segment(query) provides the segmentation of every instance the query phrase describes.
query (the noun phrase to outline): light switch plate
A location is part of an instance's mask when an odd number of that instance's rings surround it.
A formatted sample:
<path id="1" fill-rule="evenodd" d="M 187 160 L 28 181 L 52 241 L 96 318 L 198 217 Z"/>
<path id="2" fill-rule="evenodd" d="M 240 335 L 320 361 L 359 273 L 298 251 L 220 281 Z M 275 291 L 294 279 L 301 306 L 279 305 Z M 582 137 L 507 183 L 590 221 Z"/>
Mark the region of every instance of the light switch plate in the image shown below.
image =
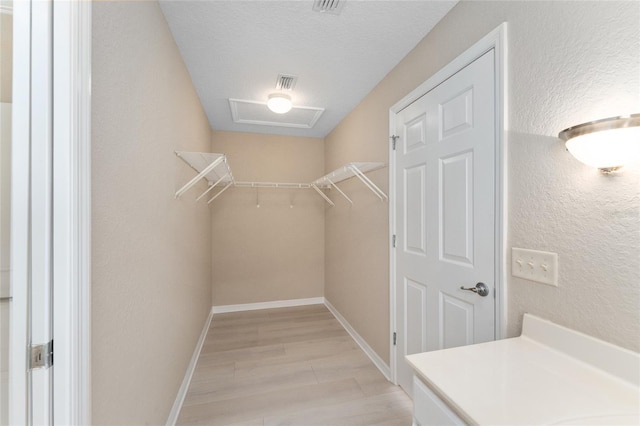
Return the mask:
<path id="1" fill-rule="evenodd" d="M 512 247 L 512 276 L 519 277 L 529 280 L 553 286 L 558 286 L 558 266 L 557 253 L 546 252 Z"/>

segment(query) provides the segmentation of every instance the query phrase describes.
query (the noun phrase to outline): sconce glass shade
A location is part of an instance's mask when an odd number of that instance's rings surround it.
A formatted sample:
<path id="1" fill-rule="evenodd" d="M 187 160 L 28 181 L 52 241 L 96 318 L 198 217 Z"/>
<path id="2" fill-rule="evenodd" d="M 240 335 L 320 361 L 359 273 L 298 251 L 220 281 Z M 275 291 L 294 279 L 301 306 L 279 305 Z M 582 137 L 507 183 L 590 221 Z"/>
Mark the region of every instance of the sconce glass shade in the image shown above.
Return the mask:
<path id="1" fill-rule="evenodd" d="M 282 114 L 286 113 L 290 111 L 292 107 L 292 103 L 291 99 L 288 95 L 280 93 L 273 93 L 268 96 L 267 107 L 275 113 Z"/>
<path id="2" fill-rule="evenodd" d="M 574 157 L 585 164 L 597 168 L 606 173 L 613 172 L 628 163 L 640 159 L 640 114 L 635 114 L 628 116 L 619 116 L 585 123 L 565 129 L 559 134 L 559 138 L 565 141 L 566 148 Z"/>

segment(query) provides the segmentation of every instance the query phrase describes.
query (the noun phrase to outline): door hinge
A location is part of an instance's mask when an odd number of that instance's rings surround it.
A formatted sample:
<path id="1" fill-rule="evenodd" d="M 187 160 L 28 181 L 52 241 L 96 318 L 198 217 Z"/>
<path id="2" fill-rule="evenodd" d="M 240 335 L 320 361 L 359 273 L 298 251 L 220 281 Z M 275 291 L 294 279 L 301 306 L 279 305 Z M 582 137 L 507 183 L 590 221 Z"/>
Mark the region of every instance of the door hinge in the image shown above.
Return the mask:
<path id="1" fill-rule="evenodd" d="M 395 331 L 393 334 L 393 345 L 395 346 L 397 342 L 397 334 Z"/>
<path id="2" fill-rule="evenodd" d="M 395 248 L 396 246 L 396 237 L 395 233 L 392 237 L 392 247 Z"/>
<path id="3" fill-rule="evenodd" d="M 29 368 L 30 370 L 43 368 L 45 369 L 51 367 L 53 364 L 53 340 L 52 340 L 44 344 L 35 345 L 31 345 L 30 349 Z"/>
<path id="4" fill-rule="evenodd" d="M 399 137 L 400 136 L 394 135 L 393 135 L 389 137 L 392 141 L 392 149 L 395 150 L 396 150 L 396 142 Z"/>

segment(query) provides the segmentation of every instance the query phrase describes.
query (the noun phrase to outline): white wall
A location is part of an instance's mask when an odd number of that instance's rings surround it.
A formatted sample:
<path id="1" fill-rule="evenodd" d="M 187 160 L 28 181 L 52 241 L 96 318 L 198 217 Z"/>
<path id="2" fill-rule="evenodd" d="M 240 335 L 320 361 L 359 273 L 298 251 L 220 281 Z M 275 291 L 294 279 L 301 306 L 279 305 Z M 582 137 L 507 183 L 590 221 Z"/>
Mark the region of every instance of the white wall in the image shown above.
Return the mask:
<path id="1" fill-rule="evenodd" d="M 640 164 L 629 165 L 619 174 L 606 176 L 580 163 L 570 155 L 556 137 L 561 129 L 588 121 L 640 111 L 640 2 L 560 2 L 556 4 L 545 3 L 506 8 L 510 25 L 509 134 L 509 247 L 523 247 L 555 252 L 559 255 L 559 288 L 553 288 L 510 276 L 508 335 L 519 335 L 523 313 L 530 312 L 633 350 L 640 351 Z"/>
<path id="2" fill-rule="evenodd" d="M 633 350 L 640 351 L 640 164 L 631 165 L 615 176 L 605 176 L 577 162 L 564 149 L 556 134 L 566 127 L 599 118 L 640 112 L 640 2 L 516 1 L 464 1 L 458 4 L 325 139 L 327 169 L 341 163 L 366 159 L 388 161 L 388 108 L 504 21 L 509 25 L 509 131 L 507 137 L 509 191 L 508 245 L 556 252 L 559 256 L 559 287 L 555 288 L 512 277 L 508 277 L 508 336 L 520 334 L 522 314 L 529 312 Z M 389 358 L 388 308 L 387 214 L 374 209 L 367 220 L 353 220 L 355 210 L 337 209 L 327 213 L 326 232 L 326 296 L 384 360 Z M 375 178 L 386 185 L 386 176 L 375 174 Z M 368 256 L 360 255 L 363 247 L 368 249 Z M 358 238 L 341 239 L 347 233 Z"/>
<path id="3" fill-rule="evenodd" d="M 92 424 L 117 425 L 165 424 L 211 305 L 211 249 L 209 212 L 205 204 L 195 204 L 195 195 L 206 187 L 204 182 L 177 201 L 174 192 L 194 176 L 194 171 L 174 155 L 174 150 L 209 151 L 211 139 L 210 127 L 178 50 L 157 2 L 93 2 L 92 119 Z"/>

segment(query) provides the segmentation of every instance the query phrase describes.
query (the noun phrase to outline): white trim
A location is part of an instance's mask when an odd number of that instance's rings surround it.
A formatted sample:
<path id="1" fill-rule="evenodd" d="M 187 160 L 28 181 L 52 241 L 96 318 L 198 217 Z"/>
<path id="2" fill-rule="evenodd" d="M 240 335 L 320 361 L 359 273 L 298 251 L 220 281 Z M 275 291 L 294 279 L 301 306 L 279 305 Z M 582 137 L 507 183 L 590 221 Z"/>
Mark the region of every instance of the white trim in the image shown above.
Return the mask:
<path id="1" fill-rule="evenodd" d="M 24 52 L 13 57 L 12 153 L 11 204 L 11 263 L 12 275 L 11 279 L 12 291 L 10 330 L 9 409 L 9 424 L 18 425 L 27 423 L 27 387 L 26 372 L 27 322 L 28 242 L 29 176 L 30 172 L 29 161 L 30 131 L 30 53 L 30 11 L 30 2 L 21 1 L 14 4 L 13 23 L 13 52 Z"/>
<path id="2" fill-rule="evenodd" d="M 53 179 L 54 197 L 54 282 L 53 286 L 55 359 L 54 403 L 54 424 L 89 424 L 91 420 L 91 372 L 90 368 L 91 328 L 90 260 L 91 256 L 91 134 L 91 2 L 54 2 L 53 8 L 54 54 L 54 106 L 54 175 Z"/>
<path id="3" fill-rule="evenodd" d="M 505 44 L 506 38 L 507 23 L 504 22 L 472 46 L 449 63 L 391 107 L 390 111 L 395 115 L 421 97 L 444 81 L 454 73 L 463 68 L 489 51 Z M 496 53 L 496 57 L 506 53 L 506 45 Z M 502 66 L 502 60 L 497 62 Z"/>
<path id="4" fill-rule="evenodd" d="M 167 426 L 174 426 L 176 423 L 186 396 L 190 385 L 191 380 L 193 375 L 203 346 L 214 315 L 214 307 L 212 307 L 206 320 L 200 336 L 189 364 L 186 371 L 183 381 L 180 387 L 166 423 Z"/>
<path id="5" fill-rule="evenodd" d="M 336 309 L 326 298 L 324 304 L 344 328 L 376 366 L 388 381 L 390 379 L 391 371 L 389 366 L 377 354 L 367 343 L 364 338 L 361 337 L 350 324 Z"/>
<path id="6" fill-rule="evenodd" d="M 224 313 L 246 311 L 268 309 L 300 306 L 320 304 L 324 304 L 325 301 L 324 297 L 314 297 L 316 298 L 295 299 L 275 301 L 243 304 L 227 305 L 213 306 L 213 311 L 215 314 Z"/>
<path id="7" fill-rule="evenodd" d="M 396 288 L 395 284 L 396 268 L 396 252 L 393 246 L 393 236 L 396 235 L 396 217 L 395 213 L 396 195 L 395 184 L 396 162 L 396 150 L 393 149 L 393 143 L 389 143 L 389 159 L 388 163 L 389 181 L 388 215 L 389 219 L 389 290 L 390 316 L 389 330 L 390 368 L 389 380 L 397 386 L 396 350 L 393 340 L 394 332 L 397 332 L 396 313 Z M 389 109 L 389 137 L 395 136 L 396 118 L 397 113 Z"/>
<path id="8" fill-rule="evenodd" d="M 496 92 L 496 127 L 497 131 L 496 152 L 498 162 L 496 172 L 496 195 L 495 199 L 496 225 L 499 233 L 495 249 L 496 291 L 496 306 L 495 327 L 497 340 L 507 338 L 507 302 L 508 252 L 507 248 L 508 224 L 508 146 L 507 141 L 508 119 L 508 45 L 507 41 L 508 29 L 506 22 L 495 30 L 495 70 L 497 77 L 495 88 Z"/>
<path id="9" fill-rule="evenodd" d="M 393 136 L 396 126 L 395 120 L 396 114 L 454 74 L 490 50 L 494 50 L 496 82 L 495 86 L 496 106 L 496 201 L 495 209 L 496 215 L 496 238 L 495 257 L 496 261 L 495 288 L 496 292 L 495 313 L 495 338 L 500 339 L 506 337 L 507 309 L 506 285 L 507 279 L 507 257 L 506 248 L 507 228 L 507 149 L 506 145 L 507 117 L 507 23 L 504 22 L 395 104 L 389 110 L 389 137 Z M 389 176 L 389 200 L 390 236 L 396 232 L 394 208 L 396 199 L 395 160 L 395 155 L 390 147 Z M 391 332 L 396 331 L 396 313 L 395 250 L 390 249 L 390 316 Z M 397 384 L 397 365 L 396 346 L 390 345 L 391 375 L 392 381 Z"/>
<path id="10" fill-rule="evenodd" d="M 297 123 L 281 121 L 274 121 L 260 120 L 241 118 L 238 109 L 238 104 L 245 104 L 260 105 L 266 108 L 267 104 L 264 102 L 228 98 L 233 121 L 239 124 L 248 124 L 270 126 L 296 128 L 310 129 L 314 127 L 317 122 L 324 112 L 324 108 L 300 106 L 292 106 L 293 111 L 297 110 L 314 111 L 315 113 L 307 123 Z"/>

